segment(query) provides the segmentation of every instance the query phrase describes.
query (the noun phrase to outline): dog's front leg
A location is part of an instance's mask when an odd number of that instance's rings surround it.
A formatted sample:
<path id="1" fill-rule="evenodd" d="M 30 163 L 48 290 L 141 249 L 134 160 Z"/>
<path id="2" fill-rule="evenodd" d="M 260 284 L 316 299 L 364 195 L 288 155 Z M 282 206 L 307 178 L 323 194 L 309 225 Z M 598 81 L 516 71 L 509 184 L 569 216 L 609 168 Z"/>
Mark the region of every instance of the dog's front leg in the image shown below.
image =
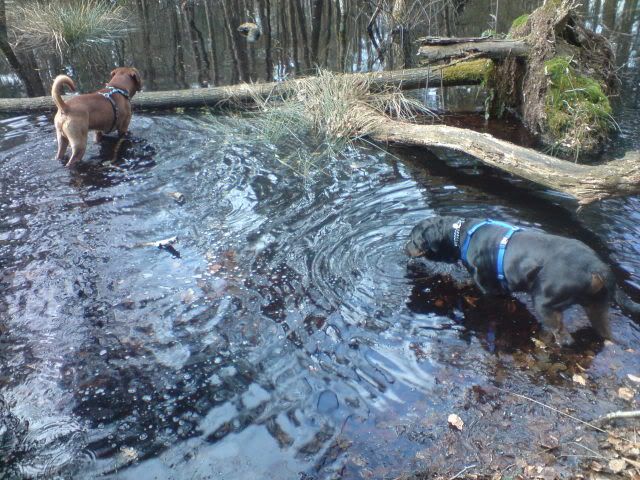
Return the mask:
<path id="1" fill-rule="evenodd" d="M 103 136 L 103 132 L 99 131 L 96 131 L 95 134 L 95 143 L 98 143 L 102 141 Z"/>
<path id="2" fill-rule="evenodd" d="M 129 135 L 129 133 L 128 129 L 131 118 L 131 116 L 126 117 L 128 118 L 123 119 L 122 123 L 118 128 L 118 133 L 119 137 L 124 137 Z"/>
<path id="3" fill-rule="evenodd" d="M 491 287 L 489 288 L 486 280 L 479 272 L 477 268 L 472 265 L 468 268 L 476 285 L 479 289 L 483 295 L 488 295 L 492 293 Z"/>
<path id="4" fill-rule="evenodd" d="M 583 306 L 592 326 L 602 338 L 611 340 L 613 337 L 610 326 L 609 317 L 609 304 L 605 301 L 586 305 Z"/>
<path id="5" fill-rule="evenodd" d="M 534 305 L 542 323 L 543 329 L 552 336 L 555 343 L 561 346 L 565 346 L 571 344 L 573 341 L 572 337 L 565 328 L 563 321 L 563 313 L 551 307 L 549 307 L 534 301 Z"/>

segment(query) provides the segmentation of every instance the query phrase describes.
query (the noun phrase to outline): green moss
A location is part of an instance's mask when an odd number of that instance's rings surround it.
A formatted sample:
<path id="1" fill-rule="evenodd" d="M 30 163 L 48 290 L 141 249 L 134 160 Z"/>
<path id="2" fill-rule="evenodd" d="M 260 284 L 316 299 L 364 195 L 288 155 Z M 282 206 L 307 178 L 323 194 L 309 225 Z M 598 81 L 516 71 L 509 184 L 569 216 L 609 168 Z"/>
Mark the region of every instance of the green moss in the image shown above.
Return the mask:
<path id="1" fill-rule="evenodd" d="M 550 80 L 546 95 L 545 103 L 549 132 L 558 145 L 564 149 L 575 152 L 589 146 L 600 138 L 606 137 L 613 124 L 611 115 L 612 109 L 609 100 L 605 94 L 600 83 L 592 78 L 577 73 L 571 64 L 571 57 L 557 56 L 545 62 L 545 72 Z"/>
<path id="2" fill-rule="evenodd" d="M 511 26 L 511 30 L 515 29 L 525 24 L 529 18 L 529 14 L 525 14 L 518 17 L 513 21 Z"/>
<path id="3" fill-rule="evenodd" d="M 490 82 L 494 72 L 494 65 L 493 61 L 486 59 L 479 59 L 477 60 L 468 61 L 445 67 L 442 70 L 442 77 L 446 82 L 457 83 L 464 83 L 479 82 L 485 85 Z"/>

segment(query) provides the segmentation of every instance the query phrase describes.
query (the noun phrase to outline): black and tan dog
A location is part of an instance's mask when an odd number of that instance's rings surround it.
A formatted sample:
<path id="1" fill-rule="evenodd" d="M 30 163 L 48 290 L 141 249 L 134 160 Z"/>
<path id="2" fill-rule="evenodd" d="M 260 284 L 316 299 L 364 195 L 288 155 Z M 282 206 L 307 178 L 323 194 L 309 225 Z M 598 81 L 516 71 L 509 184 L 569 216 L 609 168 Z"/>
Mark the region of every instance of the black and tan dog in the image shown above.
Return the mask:
<path id="1" fill-rule="evenodd" d="M 434 217 L 423 221 L 414 227 L 405 250 L 412 257 L 423 256 L 432 260 L 455 262 L 462 260 L 480 290 L 487 294 L 515 292 L 527 292 L 531 294 L 535 309 L 545 329 L 551 332 L 558 343 L 567 344 L 572 340 L 563 323 L 563 311 L 571 305 L 578 304 L 584 308 L 592 326 L 599 335 L 607 340 L 612 338 L 609 320 L 609 305 L 614 299 L 624 305 L 631 300 L 619 297 L 611 270 L 601 261 L 593 250 L 581 242 L 576 240 L 530 230 L 522 230 L 500 222 L 477 219 L 460 219 L 453 217 Z M 636 304 L 628 305 L 635 312 Z"/>

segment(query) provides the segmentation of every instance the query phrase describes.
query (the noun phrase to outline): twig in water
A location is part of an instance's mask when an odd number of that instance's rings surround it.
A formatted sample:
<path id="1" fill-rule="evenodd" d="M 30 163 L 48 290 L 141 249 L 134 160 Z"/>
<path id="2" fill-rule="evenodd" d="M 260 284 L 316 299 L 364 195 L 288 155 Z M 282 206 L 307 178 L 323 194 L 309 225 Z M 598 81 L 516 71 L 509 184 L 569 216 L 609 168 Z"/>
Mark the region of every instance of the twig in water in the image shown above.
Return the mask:
<path id="1" fill-rule="evenodd" d="M 460 471 L 452 477 L 451 476 L 449 480 L 453 480 L 460 477 L 464 472 L 472 468 L 476 467 L 475 463 L 471 465 L 467 466 Z"/>
<path id="2" fill-rule="evenodd" d="M 559 414 L 585 425 L 598 431 L 604 433 L 613 437 L 630 443 L 635 443 L 628 439 L 615 434 L 612 432 L 601 428 L 591 423 L 585 421 L 579 418 L 561 411 L 551 406 L 526 396 L 516 393 L 510 391 L 499 387 L 494 387 L 498 390 L 503 392 L 529 401 L 537 404 L 543 407 L 551 410 Z"/>
<path id="3" fill-rule="evenodd" d="M 635 410 L 633 411 L 618 411 L 612 412 L 596 420 L 596 422 L 606 422 L 614 419 L 629 418 L 635 418 L 640 417 L 640 410 Z"/>

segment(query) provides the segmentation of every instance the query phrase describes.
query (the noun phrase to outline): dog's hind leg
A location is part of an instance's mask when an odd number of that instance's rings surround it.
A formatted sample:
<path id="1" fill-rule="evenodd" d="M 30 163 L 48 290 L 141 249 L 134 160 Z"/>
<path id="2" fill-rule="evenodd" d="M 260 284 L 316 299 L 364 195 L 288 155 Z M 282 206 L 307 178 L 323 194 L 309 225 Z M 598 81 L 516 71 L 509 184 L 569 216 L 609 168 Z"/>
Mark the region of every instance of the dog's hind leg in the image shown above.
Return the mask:
<path id="1" fill-rule="evenodd" d="M 605 339 L 612 339 L 612 334 L 609 321 L 609 305 L 605 302 L 598 303 L 594 303 L 582 306 L 586 313 L 592 326 L 601 337 Z"/>
<path id="2" fill-rule="evenodd" d="M 57 132 L 57 141 L 58 147 L 55 160 L 61 160 L 63 159 L 69 144 L 69 142 L 62 132 L 58 131 Z"/>
<path id="3" fill-rule="evenodd" d="M 86 145 L 81 145 L 77 146 L 72 146 L 72 154 L 69 160 L 66 165 L 66 167 L 72 167 L 82 159 L 86 150 Z"/>
<path id="4" fill-rule="evenodd" d="M 87 146 L 88 128 L 77 127 L 74 125 L 69 127 L 66 132 L 70 142 L 72 153 L 71 157 L 65 167 L 72 167 L 83 158 Z"/>

